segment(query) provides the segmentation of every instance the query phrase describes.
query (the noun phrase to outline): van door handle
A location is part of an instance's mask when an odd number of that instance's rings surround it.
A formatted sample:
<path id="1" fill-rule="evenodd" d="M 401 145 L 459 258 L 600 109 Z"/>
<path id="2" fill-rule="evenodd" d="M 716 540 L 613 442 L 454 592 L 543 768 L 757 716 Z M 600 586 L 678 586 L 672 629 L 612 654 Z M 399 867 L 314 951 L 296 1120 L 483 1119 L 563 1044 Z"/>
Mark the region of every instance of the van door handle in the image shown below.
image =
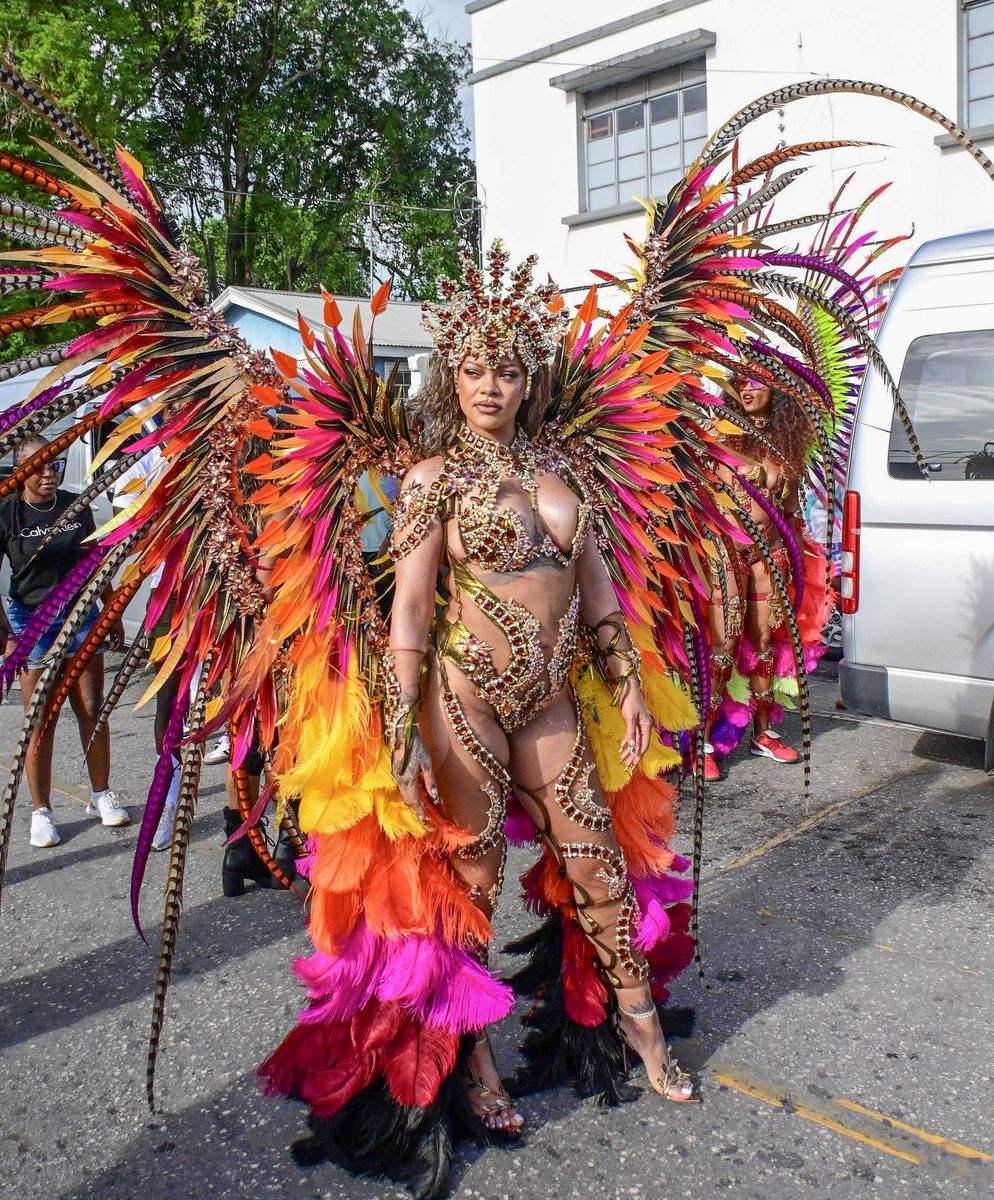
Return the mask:
<path id="1" fill-rule="evenodd" d="M 942 471 L 944 465 L 940 462 L 932 462 L 927 464 L 928 471 L 932 473 L 937 473 Z"/>

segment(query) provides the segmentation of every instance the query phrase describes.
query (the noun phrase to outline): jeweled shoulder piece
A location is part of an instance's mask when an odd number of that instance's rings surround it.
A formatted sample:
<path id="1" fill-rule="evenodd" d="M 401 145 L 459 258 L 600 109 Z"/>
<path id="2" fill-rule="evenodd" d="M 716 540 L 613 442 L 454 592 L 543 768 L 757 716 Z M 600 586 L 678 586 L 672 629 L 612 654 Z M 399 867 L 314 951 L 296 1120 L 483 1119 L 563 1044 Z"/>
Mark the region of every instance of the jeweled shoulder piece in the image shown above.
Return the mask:
<path id="1" fill-rule="evenodd" d="M 437 349 L 455 370 L 468 355 L 477 356 L 494 370 L 504 356 L 516 350 L 530 375 L 541 366 L 551 364 L 569 321 L 562 295 L 551 281 L 533 288 L 533 271 L 538 257 L 532 254 L 508 273 L 508 253 L 499 238 L 488 249 L 486 273 L 482 272 L 470 255 L 464 252 L 461 280 L 438 279 L 440 301 L 424 303 L 422 320 Z"/>

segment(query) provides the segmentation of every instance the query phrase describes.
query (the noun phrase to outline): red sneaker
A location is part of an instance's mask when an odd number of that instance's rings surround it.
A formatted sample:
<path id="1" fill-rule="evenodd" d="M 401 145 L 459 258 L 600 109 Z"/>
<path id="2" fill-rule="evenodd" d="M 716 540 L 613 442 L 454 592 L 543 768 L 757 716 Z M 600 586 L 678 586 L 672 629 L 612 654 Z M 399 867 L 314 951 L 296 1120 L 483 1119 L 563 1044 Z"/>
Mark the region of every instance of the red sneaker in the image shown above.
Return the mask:
<path id="1" fill-rule="evenodd" d="M 777 762 L 787 764 L 797 763 L 800 756 L 795 750 L 781 741 L 779 736 L 774 730 L 768 730 L 762 734 L 752 736 L 750 744 L 750 753 L 755 756 L 771 759 Z"/>
<path id="2" fill-rule="evenodd" d="M 705 748 L 703 776 L 705 781 L 710 782 L 719 781 L 722 777 L 720 768 L 716 760 L 713 749 L 710 745 L 706 745 Z"/>

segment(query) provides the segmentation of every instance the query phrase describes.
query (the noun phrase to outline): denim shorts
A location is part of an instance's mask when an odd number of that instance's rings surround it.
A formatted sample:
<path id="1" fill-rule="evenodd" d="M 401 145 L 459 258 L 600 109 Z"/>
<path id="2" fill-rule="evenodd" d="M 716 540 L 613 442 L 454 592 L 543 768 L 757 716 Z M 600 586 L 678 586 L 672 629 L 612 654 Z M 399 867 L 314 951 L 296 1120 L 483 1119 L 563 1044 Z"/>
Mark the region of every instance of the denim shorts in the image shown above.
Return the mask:
<path id="1" fill-rule="evenodd" d="M 44 666 L 46 657 L 50 652 L 69 610 L 63 610 L 41 635 L 32 648 L 25 666 L 27 670 L 38 670 Z M 35 610 L 24 606 L 10 596 L 7 603 L 8 621 L 13 632 L 18 638 L 22 635 Z M 63 652 L 63 658 L 69 658 L 80 648 L 91 630 L 99 614 L 98 605 L 93 605 L 87 614 L 85 620 Z M 104 649 L 102 644 L 97 653 L 102 654 Z"/>

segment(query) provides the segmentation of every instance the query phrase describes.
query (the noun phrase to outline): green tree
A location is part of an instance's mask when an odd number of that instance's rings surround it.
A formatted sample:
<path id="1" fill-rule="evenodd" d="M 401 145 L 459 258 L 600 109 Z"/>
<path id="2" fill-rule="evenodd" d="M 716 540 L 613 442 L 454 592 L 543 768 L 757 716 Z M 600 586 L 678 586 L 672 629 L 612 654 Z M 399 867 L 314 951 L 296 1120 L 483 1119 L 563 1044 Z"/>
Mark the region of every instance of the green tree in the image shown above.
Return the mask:
<path id="1" fill-rule="evenodd" d="M 140 157 L 204 261 L 213 293 L 228 284 L 366 292 L 371 263 L 376 277 L 396 276 L 396 295 L 432 295 L 435 274 L 455 268 L 461 237 L 450 213 L 454 189 L 473 175 L 457 91 L 468 69 L 468 48 L 434 38 L 397 0 L 6 0 L 0 16 L 0 40 L 25 74 L 42 82 L 105 148 L 119 140 Z M 7 101 L 0 145 L 30 159 L 42 156 L 29 135 L 44 131 Z M 52 338 L 49 331 L 22 336 L 27 345 Z"/>
<path id="2" fill-rule="evenodd" d="M 470 173 L 457 90 L 468 66 L 465 48 L 432 39 L 419 19 L 391 0 L 300 0 L 290 5 L 268 0 L 244 0 L 231 9 L 213 12 L 201 33 L 180 34 L 155 74 L 146 134 L 167 190 L 184 198 L 188 215 L 214 274 L 228 283 L 296 289 L 320 284 L 346 288 L 370 255 L 369 203 L 373 201 L 373 260 L 380 273 L 395 272 L 408 295 L 422 292 L 428 283 L 420 263 L 425 231 L 454 248 L 453 226 L 426 212 L 422 223 L 409 219 L 412 211 L 450 206 L 453 188 Z M 223 222 L 224 243 L 216 244 L 217 218 Z"/>

